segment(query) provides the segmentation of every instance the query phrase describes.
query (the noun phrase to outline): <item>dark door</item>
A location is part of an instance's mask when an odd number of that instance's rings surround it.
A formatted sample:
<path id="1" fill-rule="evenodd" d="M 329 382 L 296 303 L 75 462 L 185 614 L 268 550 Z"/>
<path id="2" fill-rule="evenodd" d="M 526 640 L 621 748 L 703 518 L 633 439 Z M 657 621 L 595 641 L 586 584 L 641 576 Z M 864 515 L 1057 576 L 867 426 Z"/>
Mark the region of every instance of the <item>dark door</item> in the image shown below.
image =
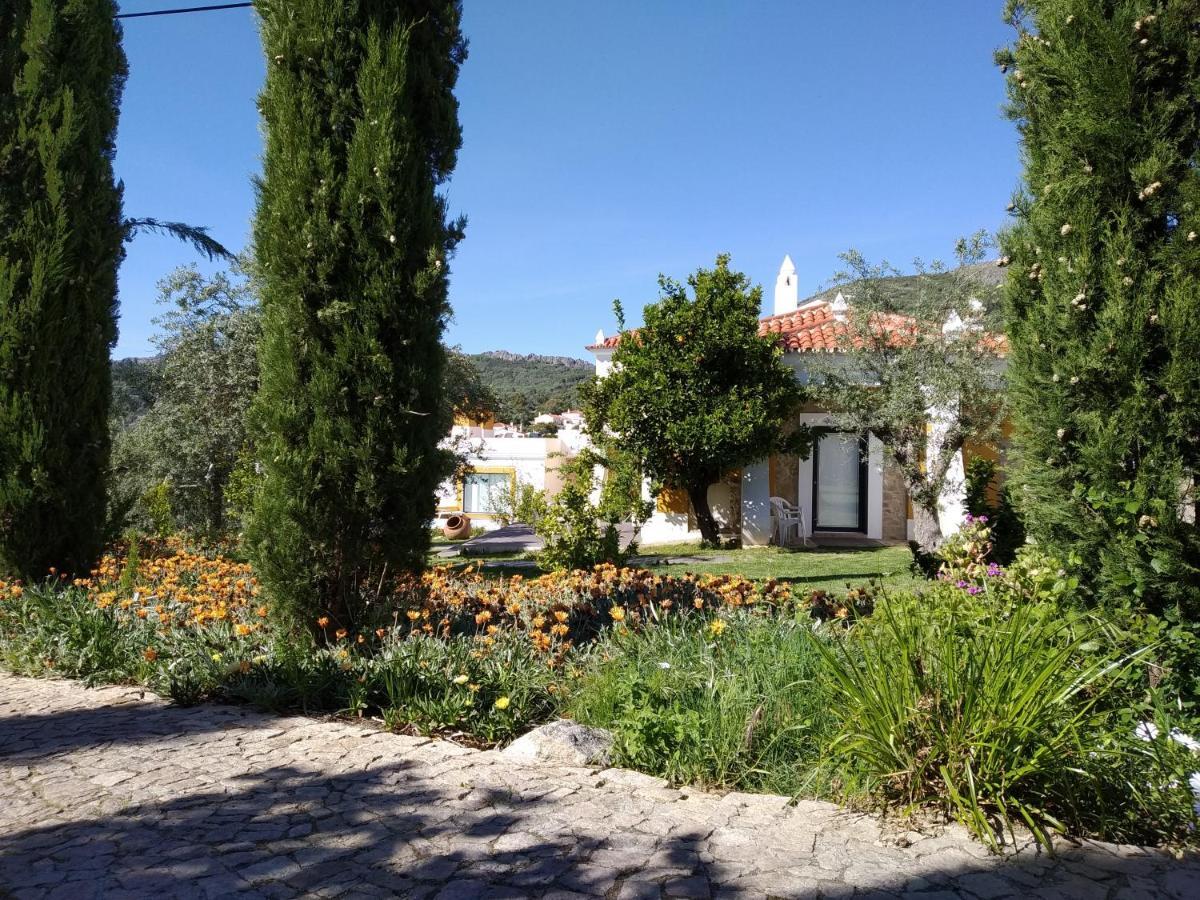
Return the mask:
<path id="1" fill-rule="evenodd" d="M 818 438 L 814 451 L 813 479 L 814 515 L 813 529 L 819 531 L 865 531 L 866 507 L 866 442 L 860 435 L 843 432 L 826 432 Z"/>

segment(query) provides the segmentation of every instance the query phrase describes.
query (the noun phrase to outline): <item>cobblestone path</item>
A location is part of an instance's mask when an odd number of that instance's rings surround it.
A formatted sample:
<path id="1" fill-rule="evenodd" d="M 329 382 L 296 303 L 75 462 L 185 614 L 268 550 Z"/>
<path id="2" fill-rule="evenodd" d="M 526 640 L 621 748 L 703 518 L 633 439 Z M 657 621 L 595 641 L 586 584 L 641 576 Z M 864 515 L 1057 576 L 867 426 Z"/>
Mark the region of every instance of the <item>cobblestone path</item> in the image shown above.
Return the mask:
<path id="1" fill-rule="evenodd" d="M 950 898 L 1200 898 L 1200 864 L 1126 847 L 1091 845 L 1066 849 L 1053 859 L 1029 850 L 1003 860 L 991 857 L 955 827 L 938 835 L 886 834 L 876 820 L 813 801 L 790 806 L 784 798 L 671 789 L 656 779 L 624 771 L 515 767 L 498 754 L 298 717 L 278 717 L 220 705 L 181 710 L 131 688 L 88 689 L 71 682 L 23 679 L 0 674 L 0 897 L 52 897 L 401 896 L 423 898 L 893 897 Z"/>

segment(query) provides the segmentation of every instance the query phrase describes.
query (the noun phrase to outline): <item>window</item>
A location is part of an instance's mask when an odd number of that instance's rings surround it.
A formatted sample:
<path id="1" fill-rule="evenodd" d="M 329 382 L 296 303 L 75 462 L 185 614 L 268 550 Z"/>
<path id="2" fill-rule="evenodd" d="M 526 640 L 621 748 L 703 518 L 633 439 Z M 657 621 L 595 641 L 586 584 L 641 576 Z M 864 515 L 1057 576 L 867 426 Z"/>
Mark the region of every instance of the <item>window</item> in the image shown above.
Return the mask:
<path id="1" fill-rule="evenodd" d="M 494 502 L 510 489 L 513 479 L 509 473 L 472 473 L 465 477 L 463 496 L 463 511 L 469 513 L 489 514 L 494 512 Z"/>
<path id="2" fill-rule="evenodd" d="M 865 467 L 866 444 L 860 436 L 846 433 L 828 432 L 820 436 L 814 453 L 814 530 L 841 531 L 861 531 L 865 529 L 866 478 Z"/>

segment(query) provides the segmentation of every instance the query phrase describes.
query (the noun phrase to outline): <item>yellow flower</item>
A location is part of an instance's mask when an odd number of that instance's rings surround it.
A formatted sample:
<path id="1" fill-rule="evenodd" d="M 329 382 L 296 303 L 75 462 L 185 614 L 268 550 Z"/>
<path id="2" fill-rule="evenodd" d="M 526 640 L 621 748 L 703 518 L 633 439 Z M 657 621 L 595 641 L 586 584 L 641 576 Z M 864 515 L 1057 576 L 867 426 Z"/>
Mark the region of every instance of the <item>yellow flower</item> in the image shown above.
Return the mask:
<path id="1" fill-rule="evenodd" d="M 461 674 L 453 679 L 453 683 L 457 685 L 461 685 L 467 683 L 469 679 L 469 676 L 465 674 Z"/>
<path id="2" fill-rule="evenodd" d="M 510 704 L 510 698 L 507 696 L 502 696 L 496 700 L 494 705 L 497 709 L 504 710 L 508 708 Z"/>
<path id="3" fill-rule="evenodd" d="M 625 621 L 626 613 L 623 607 L 615 606 L 610 609 L 610 614 L 614 621 L 620 622 Z"/>
<path id="4" fill-rule="evenodd" d="M 721 635 L 727 628 L 727 624 L 725 620 L 717 618 L 710 623 L 708 630 L 712 636 L 717 637 Z"/>
<path id="5" fill-rule="evenodd" d="M 220 662 L 223 658 L 221 652 L 213 652 L 211 655 L 211 659 L 215 662 Z"/>

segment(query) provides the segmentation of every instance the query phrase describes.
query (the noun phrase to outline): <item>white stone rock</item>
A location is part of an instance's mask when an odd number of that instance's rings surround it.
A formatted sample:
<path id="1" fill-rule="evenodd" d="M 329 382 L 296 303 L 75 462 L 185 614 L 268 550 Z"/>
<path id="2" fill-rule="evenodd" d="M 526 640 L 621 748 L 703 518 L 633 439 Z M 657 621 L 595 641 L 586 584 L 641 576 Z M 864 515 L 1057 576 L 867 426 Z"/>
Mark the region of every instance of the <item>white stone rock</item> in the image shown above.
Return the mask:
<path id="1" fill-rule="evenodd" d="M 515 761 L 567 766 L 609 766 L 613 741 L 613 735 L 606 730 L 582 725 L 570 720 L 560 719 L 539 727 L 519 738 L 501 752 L 502 756 Z"/>

